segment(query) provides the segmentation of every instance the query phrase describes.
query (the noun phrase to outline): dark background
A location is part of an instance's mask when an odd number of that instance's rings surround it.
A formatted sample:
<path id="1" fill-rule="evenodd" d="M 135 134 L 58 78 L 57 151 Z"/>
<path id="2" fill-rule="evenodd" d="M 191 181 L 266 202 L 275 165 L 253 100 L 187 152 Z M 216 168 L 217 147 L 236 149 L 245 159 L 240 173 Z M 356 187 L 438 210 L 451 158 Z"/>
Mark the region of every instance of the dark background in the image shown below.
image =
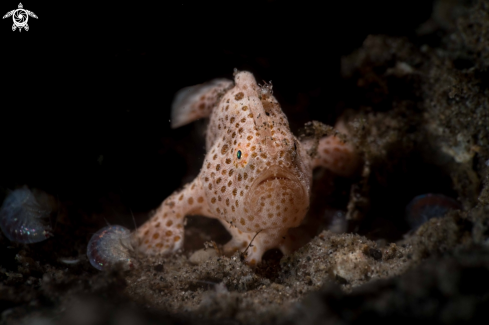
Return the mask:
<path id="1" fill-rule="evenodd" d="M 368 34 L 384 34 L 410 37 L 415 35 L 415 28 L 431 16 L 432 2 L 424 0 L 404 1 L 325 1 L 316 3 L 271 1 L 224 2 L 219 4 L 157 1 L 144 1 L 117 3 L 57 2 L 23 1 L 24 8 L 33 11 L 40 19 L 29 18 L 30 31 L 11 32 L 12 18 L 1 20 L 0 30 L 1 80 L 1 123 L 0 186 L 3 191 L 25 184 L 42 189 L 87 211 L 100 209 L 100 200 L 112 193 L 119 197 L 123 205 L 137 212 L 153 209 L 169 194 L 197 174 L 204 154 L 201 122 L 174 130 L 169 128 L 170 108 L 173 96 L 180 88 L 220 77 L 232 78 L 233 69 L 250 70 L 258 80 L 272 81 L 275 95 L 289 118 L 293 132 L 312 118 L 332 125 L 340 112 L 342 100 L 349 95 L 341 91 L 340 58 L 358 48 Z M 1 16 L 18 6 L 18 1 L 1 1 Z"/>

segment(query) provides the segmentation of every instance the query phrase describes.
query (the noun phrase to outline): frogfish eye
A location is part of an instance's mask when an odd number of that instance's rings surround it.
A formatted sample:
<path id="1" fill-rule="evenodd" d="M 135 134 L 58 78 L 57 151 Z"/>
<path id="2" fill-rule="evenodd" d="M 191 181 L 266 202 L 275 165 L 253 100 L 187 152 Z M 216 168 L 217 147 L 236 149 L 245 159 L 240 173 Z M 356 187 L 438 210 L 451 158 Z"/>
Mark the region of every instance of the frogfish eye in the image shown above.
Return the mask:
<path id="1" fill-rule="evenodd" d="M 240 159 L 241 159 L 241 156 L 242 154 L 240 150 L 238 150 L 237 153 L 237 158 Z"/>

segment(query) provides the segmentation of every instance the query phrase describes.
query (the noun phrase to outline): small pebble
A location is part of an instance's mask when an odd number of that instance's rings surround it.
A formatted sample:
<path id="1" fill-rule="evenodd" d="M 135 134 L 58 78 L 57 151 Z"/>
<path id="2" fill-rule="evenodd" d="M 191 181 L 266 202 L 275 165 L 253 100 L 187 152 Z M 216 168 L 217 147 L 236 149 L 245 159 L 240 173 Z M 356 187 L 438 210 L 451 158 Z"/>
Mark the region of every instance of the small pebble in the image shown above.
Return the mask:
<path id="1" fill-rule="evenodd" d="M 209 260 L 218 256 L 218 254 L 215 249 L 210 248 L 206 248 L 208 249 L 201 249 L 195 252 L 190 256 L 189 261 L 191 263 L 197 265 L 201 264 L 206 261 Z"/>
<path id="2" fill-rule="evenodd" d="M 80 262 L 80 260 L 75 258 L 60 258 L 59 261 L 65 264 L 72 265 L 76 264 Z"/>

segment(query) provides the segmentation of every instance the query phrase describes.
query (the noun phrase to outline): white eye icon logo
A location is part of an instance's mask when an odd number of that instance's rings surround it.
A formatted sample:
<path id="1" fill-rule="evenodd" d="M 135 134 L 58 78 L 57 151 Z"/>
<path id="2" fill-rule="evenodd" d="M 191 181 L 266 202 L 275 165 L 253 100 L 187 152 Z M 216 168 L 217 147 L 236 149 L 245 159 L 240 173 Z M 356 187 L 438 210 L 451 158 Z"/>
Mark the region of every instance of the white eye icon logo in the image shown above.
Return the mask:
<path id="1" fill-rule="evenodd" d="M 29 16 L 37 19 L 39 17 L 32 12 L 28 10 L 23 9 L 23 5 L 19 2 L 18 8 L 9 12 L 3 16 L 3 19 L 7 18 L 11 16 L 12 16 L 14 24 L 12 26 L 12 31 L 14 31 L 18 28 L 20 33 L 23 27 L 27 32 L 29 29 L 29 27 L 27 23 L 28 21 Z"/>

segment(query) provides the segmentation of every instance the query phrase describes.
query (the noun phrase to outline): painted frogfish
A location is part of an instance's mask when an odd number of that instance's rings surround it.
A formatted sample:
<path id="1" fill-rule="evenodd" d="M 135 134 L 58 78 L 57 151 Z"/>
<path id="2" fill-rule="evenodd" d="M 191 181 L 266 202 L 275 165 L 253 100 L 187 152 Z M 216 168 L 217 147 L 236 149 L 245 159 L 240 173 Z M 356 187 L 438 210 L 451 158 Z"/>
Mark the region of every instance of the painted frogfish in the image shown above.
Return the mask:
<path id="1" fill-rule="evenodd" d="M 290 131 L 288 121 L 272 92 L 271 84 L 258 85 L 253 75 L 249 72 L 242 71 L 234 73 L 234 82 L 226 79 L 216 79 L 206 83 L 182 89 L 176 95 L 172 109 L 172 127 L 176 128 L 201 118 L 210 118 L 206 134 L 206 154 L 200 173 L 193 181 L 165 199 L 149 220 L 131 234 L 131 245 L 140 252 L 151 255 L 171 253 L 181 249 L 184 239 L 184 222 L 187 215 L 198 215 L 218 219 L 233 237 L 224 247 L 225 254 L 247 249 L 245 259 L 250 264 L 259 263 L 267 249 L 278 248 L 285 254 L 289 254 L 294 246 L 294 238 L 288 235 L 288 229 L 299 226 L 309 208 L 312 177 L 312 169 L 321 166 L 341 175 L 349 175 L 358 167 L 358 157 L 352 145 L 344 142 L 334 135 L 321 138 L 314 155 L 310 154 L 311 141 L 300 142 Z"/>

